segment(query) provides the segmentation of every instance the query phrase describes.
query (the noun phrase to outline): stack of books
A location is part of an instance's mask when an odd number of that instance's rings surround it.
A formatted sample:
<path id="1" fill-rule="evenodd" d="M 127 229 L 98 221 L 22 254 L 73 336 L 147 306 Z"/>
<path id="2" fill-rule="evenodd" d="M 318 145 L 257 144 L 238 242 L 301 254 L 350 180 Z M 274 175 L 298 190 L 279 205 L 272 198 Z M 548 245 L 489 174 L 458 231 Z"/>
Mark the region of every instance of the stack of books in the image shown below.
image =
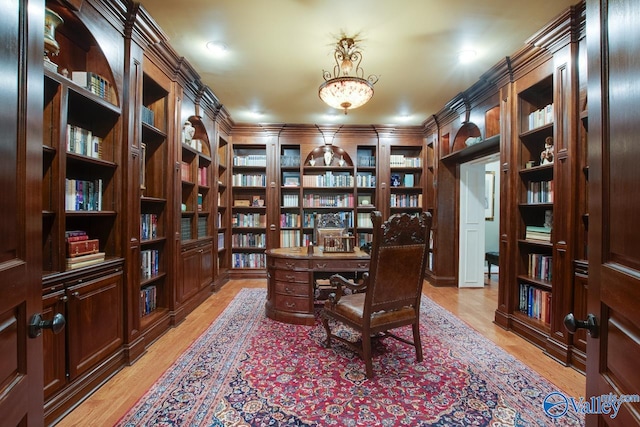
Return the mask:
<path id="1" fill-rule="evenodd" d="M 538 226 L 526 226 L 526 230 L 525 237 L 526 240 L 538 240 L 547 242 L 551 242 L 551 233 L 552 229 L 550 227 Z"/>
<path id="2" fill-rule="evenodd" d="M 67 247 L 67 253 L 66 264 L 67 270 L 75 269 L 99 263 L 105 261 L 105 253 L 99 251 L 99 239 L 90 239 L 86 232 L 81 230 L 74 230 L 72 231 L 66 231 L 65 236 Z"/>

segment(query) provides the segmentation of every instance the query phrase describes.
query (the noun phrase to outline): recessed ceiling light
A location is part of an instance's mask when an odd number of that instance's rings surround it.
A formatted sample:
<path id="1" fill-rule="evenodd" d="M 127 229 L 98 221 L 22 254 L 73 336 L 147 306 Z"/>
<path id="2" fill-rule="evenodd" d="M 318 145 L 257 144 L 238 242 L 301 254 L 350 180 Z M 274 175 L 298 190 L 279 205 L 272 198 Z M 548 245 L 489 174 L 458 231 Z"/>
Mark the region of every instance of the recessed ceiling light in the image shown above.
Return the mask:
<path id="1" fill-rule="evenodd" d="M 477 54 L 476 50 L 466 49 L 461 51 L 458 54 L 458 58 L 460 63 L 469 63 L 476 59 L 477 55 Z"/>
<path id="2" fill-rule="evenodd" d="M 211 52 L 216 55 L 222 55 L 226 54 L 228 50 L 227 46 L 223 43 L 214 41 L 210 41 L 206 43 L 206 45 L 207 49 Z"/>

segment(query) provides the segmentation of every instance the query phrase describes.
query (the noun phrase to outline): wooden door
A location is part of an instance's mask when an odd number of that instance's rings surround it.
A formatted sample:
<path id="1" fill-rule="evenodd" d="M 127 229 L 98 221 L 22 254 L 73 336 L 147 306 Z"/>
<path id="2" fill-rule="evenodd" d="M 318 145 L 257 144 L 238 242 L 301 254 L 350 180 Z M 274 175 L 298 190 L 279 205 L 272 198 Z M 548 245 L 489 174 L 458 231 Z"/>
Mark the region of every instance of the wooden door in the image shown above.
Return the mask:
<path id="1" fill-rule="evenodd" d="M 43 2 L 20 0 L 0 3 L 0 74 L 4 83 L 0 86 L 0 183 L 0 403 L 1 425 L 43 425 L 43 387 L 42 336 L 32 339 L 28 338 L 28 325 L 31 317 L 42 310 L 41 259 L 41 224 L 42 200 L 41 196 L 43 73 L 43 43 L 44 11 Z"/>
<path id="2" fill-rule="evenodd" d="M 460 165 L 460 205 L 459 258 L 460 262 L 459 269 L 458 287 L 484 287 L 484 258 L 485 236 L 485 163 L 469 162 Z"/>
<path id="3" fill-rule="evenodd" d="M 640 425 L 640 404 L 637 400 L 640 393 L 640 371 L 637 366 L 640 348 L 640 228 L 637 223 L 640 210 L 640 111 L 640 7 L 637 0 L 588 0 L 587 5 L 589 148 L 589 281 L 588 312 L 594 315 L 597 322 L 597 338 L 592 332 L 587 342 L 587 399 L 597 399 L 602 395 L 635 402 L 622 404 L 615 418 L 613 412 L 587 415 L 587 425 L 632 426 Z M 584 406 L 592 412 L 604 412 L 605 407 Z"/>

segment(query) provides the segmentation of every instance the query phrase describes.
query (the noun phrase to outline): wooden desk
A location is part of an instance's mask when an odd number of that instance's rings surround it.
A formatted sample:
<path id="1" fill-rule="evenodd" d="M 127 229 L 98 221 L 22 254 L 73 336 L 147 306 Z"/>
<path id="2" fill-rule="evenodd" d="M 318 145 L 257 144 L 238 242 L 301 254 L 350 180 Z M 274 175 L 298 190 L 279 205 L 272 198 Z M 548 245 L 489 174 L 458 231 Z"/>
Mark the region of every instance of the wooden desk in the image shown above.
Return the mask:
<path id="1" fill-rule="evenodd" d="M 279 321 L 295 324 L 311 325 L 315 324 L 314 311 L 314 273 L 323 272 L 331 273 L 360 272 L 368 271 L 370 255 L 356 247 L 353 253 L 325 253 L 316 248 L 313 254 L 307 254 L 307 247 L 270 249 L 266 251 L 267 263 L 268 290 L 265 311 L 267 317 Z"/>

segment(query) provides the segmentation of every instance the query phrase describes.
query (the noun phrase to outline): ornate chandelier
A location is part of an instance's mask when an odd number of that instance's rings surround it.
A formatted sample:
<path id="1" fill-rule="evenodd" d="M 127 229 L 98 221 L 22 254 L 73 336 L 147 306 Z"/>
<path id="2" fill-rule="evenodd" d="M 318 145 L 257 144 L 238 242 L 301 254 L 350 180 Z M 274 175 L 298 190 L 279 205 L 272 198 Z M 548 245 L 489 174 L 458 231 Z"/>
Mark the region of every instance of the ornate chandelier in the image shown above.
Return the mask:
<path id="1" fill-rule="evenodd" d="M 365 79 L 363 69 L 359 67 L 362 59 L 362 52 L 353 37 L 343 37 L 337 42 L 334 57 L 336 62 L 333 73 L 323 70 L 323 77 L 325 81 L 319 88 L 319 96 L 325 103 L 334 108 L 343 109 L 346 116 L 349 109 L 357 108 L 368 102 L 374 94 L 373 86 L 378 80 L 378 76 L 372 75 Z"/>

